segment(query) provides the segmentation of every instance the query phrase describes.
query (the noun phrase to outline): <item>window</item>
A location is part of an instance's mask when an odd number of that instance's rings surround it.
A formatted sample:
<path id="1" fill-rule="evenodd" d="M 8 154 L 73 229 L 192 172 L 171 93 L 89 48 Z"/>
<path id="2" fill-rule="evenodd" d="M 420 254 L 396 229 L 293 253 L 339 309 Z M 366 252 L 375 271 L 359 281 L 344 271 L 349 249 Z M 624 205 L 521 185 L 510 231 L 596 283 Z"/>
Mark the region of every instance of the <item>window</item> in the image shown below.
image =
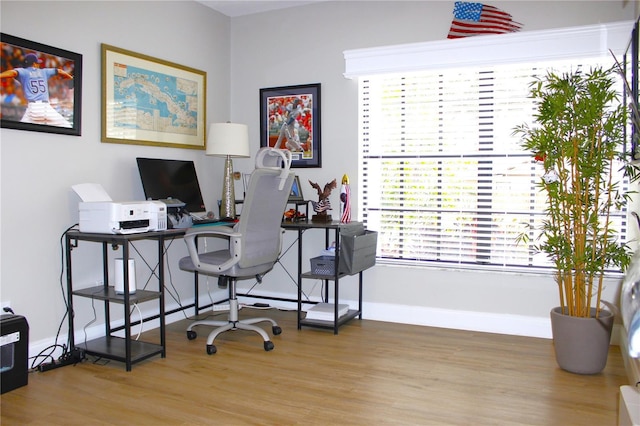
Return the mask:
<path id="1" fill-rule="evenodd" d="M 534 101 L 528 97 L 530 81 L 551 67 L 557 71 L 595 66 L 602 60 L 575 61 L 429 71 L 383 75 L 360 79 L 360 150 L 362 219 L 368 227 L 379 231 L 379 257 L 392 260 L 509 267 L 548 266 L 549 262 L 543 254 L 537 255 L 526 244 L 517 244 L 517 237 L 523 232 L 535 235 L 544 215 L 545 196 L 536 185 L 543 173 L 542 166 L 533 163 L 531 154 L 519 148 L 519 138 L 511 135 L 515 125 L 533 121 Z M 624 214 L 620 213 L 618 227 L 624 237 Z"/>
<path id="2" fill-rule="evenodd" d="M 544 254 L 537 254 L 524 244 L 517 244 L 517 238 L 523 231 L 535 236 L 544 214 L 545 196 L 536 185 L 543 171 L 519 145 L 519 137 L 511 135 L 515 126 L 533 120 L 535 105 L 528 97 L 530 83 L 536 74 L 544 73 L 550 66 L 558 71 L 578 67 L 586 69 L 599 63 L 610 66 L 613 61 L 607 46 L 598 45 L 596 51 L 589 51 L 599 39 L 620 45 L 612 51 L 623 51 L 631 33 L 632 23 L 622 23 L 615 28 L 571 29 L 462 39 L 456 44 L 437 42 L 403 48 L 381 48 L 378 53 L 368 49 L 346 52 L 347 77 L 358 77 L 360 114 L 359 119 L 359 216 L 368 228 L 378 230 L 378 258 L 384 261 L 418 264 L 467 265 L 476 268 L 496 268 L 545 267 L 550 265 Z M 626 213 L 621 211 L 615 220 L 621 238 L 626 239 Z M 513 61 L 509 46 L 517 46 L 519 58 Z M 589 37 L 594 37 L 595 43 L 585 43 Z M 469 62 L 460 65 L 460 57 Z M 544 50 L 536 43 L 545 43 Z"/>

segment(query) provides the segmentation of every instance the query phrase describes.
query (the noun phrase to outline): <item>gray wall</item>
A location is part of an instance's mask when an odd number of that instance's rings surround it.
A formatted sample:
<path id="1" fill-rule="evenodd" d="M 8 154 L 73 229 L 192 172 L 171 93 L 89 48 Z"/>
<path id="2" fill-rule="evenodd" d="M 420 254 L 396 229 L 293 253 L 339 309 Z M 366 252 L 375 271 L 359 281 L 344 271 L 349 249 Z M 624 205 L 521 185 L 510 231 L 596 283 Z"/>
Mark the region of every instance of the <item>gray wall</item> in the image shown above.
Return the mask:
<path id="1" fill-rule="evenodd" d="M 72 185 L 85 182 L 101 183 L 114 200 L 143 200 L 144 196 L 135 161 L 136 156 L 195 160 L 207 206 L 212 206 L 221 192 L 219 171 L 223 162 L 198 150 L 100 143 L 101 107 L 101 68 L 100 45 L 104 43 L 198 69 L 207 72 L 207 121 L 227 121 L 230 117 L 230 19 L 196 2 L 189 1 L 133 2 L 45 2 L 1 1 L 0 8 L 2 32 L 15 36 L 83 54 L 82 136 L 78 137 L 5 129 L 1 129 L 1 301 L 10 301 L 15 312 L 25 316 L 29 322 L 32 347 L 51 343 L 65 311 L 61 290 L 61 234 L 78 220 L 78 197 L 71 190 Z M 97 244 L 85 243 L 74 253 L 74 278 L 79 287 L 89 287 L 102 279 Z M 192 275 L 179 271 L 174 263 L 171 276 L 182 297 L 193 299 Z M 76 298 L 76 317 L 79 330 L 94 317 L 90 301 Z M 168 249 L 173 262 L 186 253 L 183 242 L 179 240 Z M 152 245 L 141 243 L 140 249 L 154 259 Z M 115 317 L 122 317 L 122 309 L 112 310 Z M 142 262 L 136 262 L 138 272 L 143 273 Z M 97 303 L 98 318 L 101 318 L 101 305 Z M 147 276 L 139 275 L 138 282 L 144 282 Z M 61 332 L 66 335 L 66 323 Z"/>
<path id="2" fill-rule="evenodd" d="M 346 173 L 352 178 L 352 192 L 357 195 L 357 153 L 358 128 L 357 81 L 344 79 L 344 50 L 445 39 L 451 22 L 453 2 L 445 1 L 371 2 L 345 1 L 323 3 L 299 8 L 236 18 L 232 20 L 232 95 L 231 115 L 234 121 L 251 123 L 254 136 L 258 137 L 256 119 L 259 113 L 255 98 L 260 88 L 320 82 L 322 86 L 322 139 L 323 167 L 319 169 L 299 169 L 304 193 L 314 195 L 307 181 L 327 182 Z M 549 337 L 548 311 L 557 303 L 557 290 L 551 276 L 538 276 L 508 273 L 481 273 L 465 271 L 403 267 L 378 266 L 365 273 L 365 317 L 395 321 Z M 564 2 L 536 1 L 501 2 L 488 2 L 509 12 L 527 31 L 633 19 L 633 3 L 609 1 Z M 345 297 L 354 301 L 355 278 L 341 286 Z M 607 289 L 609 299 L 615 299 L 617 286 L 614 281 Z M 287 278 L 282 274 L 280 288 L 288 288 Z M 338 206 L 337 194 L 333 194 L 333 205 Z M 318 254 L 307 247 L 309 257 Z"/>
<path id="3" fill-rule="evenodd" d="M 100 182 L 115 200 L 135 200 L 144 197 L 135 166 L 135 156 L 194 159 L 207 205 L 212 209 L 220 191 L 222 160 L 205 156 L 202 151 L 100 143 L 100 43 L 104 43 L 207 71 L 207 122 L 231 121 L 249 124 L 253 151 L 259 148 L 259 88 L 312 83 L 322 83 L 322 169 L 298 169 L 307 199 L 315 195 L 306 181 L 324 183 L 348 173 L 357 199 L 357 81 L 344 79 L 343 51 L 348 49 L 446 39 L 454 1 L 367 2 L 353 1 L 330 2 L 230 19 L 195 2 L 25 2 L 4 0 L 0 3 L 1 25 L 5 33 L 80 53 L 84 60 L 82 137 L 75 137 L 4 129 L 0 130 L 1 182 L 0 301 L 10 301 L 14 310 L 30 320 L 32 349 L 51 343 L 65 311 L 59 279 L 62 275 L 60 237 L 63 231 L 77 221 L 77 197 L 70 189 L 71 185 L 84 182 Z M 548 336 L 548 311 L 557 303 L 555 286 L 550 276 L 377 266 L 365 273 L 365 318 L 530 335 Z M 550 2 L 529 1 L 508 2 L 494 1 L 493 5 L 508 10 L 526 31 L 634 19 L 633 3 L 620 1 Z M 74 253 L 78 286 L 90 286 L 101 280 L 98 248 L 84 245 Z M 187 253 L 179 240 L 169 248 L 170 283 L 185 304 L 193 299 L 190 275 L 177 270 L 176 260 Z M 278 265 L 259 289 L 261 293 L 294 296 L 296 286 Z M 90 301 L 79 301 L 76 307 L 79 329 L 93 318 Z M 322 247 L 322 238 L 309 233 L 304 255 L 315 256 Z M 356 279 L 349 277 L 341 285 L 341 297 L 353 304 Z M 247 172 L 252 168 L 252 159 L 234 160 L 236 170 Z M 222 297 L 214 283 L 208 288 L 205 282 L 202 297 Z M 285 266 L 295 273 L 295 249 L 282 259 Z M 308 294 L 317 299 L 322 283 L 311 282 L 305 287 Z M 140 251 L 153 257 L 153 246 L 141 244 Z M 615 282 L 607 289 L 613 300 L 617 287 Z M 168 297 L 169 308 L 177 303 Z M 294 242 L 288 234 L 286 244 Z"/>

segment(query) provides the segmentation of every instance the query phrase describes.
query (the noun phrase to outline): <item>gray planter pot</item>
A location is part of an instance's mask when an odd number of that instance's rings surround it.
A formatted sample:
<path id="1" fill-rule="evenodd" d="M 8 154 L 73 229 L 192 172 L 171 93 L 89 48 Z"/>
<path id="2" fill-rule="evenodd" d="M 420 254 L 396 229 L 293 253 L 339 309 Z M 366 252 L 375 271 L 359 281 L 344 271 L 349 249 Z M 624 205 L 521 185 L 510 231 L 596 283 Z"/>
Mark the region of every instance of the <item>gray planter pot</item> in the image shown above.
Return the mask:
<path id="1" fill-rule="evenodd" d="M 562 314 L 562 307 L 555 307 L 550 313 L 554 346 L 557 362 L 560 368 L 573 373 L 582 374 L 595 374 L 601 372 L 606 365 L 614 319 L 614 315 L 609 311 L 601 310 L 599 318 L 595 319 L 595 308 L 591 308 L 591 318 L 580 318 Z"/>

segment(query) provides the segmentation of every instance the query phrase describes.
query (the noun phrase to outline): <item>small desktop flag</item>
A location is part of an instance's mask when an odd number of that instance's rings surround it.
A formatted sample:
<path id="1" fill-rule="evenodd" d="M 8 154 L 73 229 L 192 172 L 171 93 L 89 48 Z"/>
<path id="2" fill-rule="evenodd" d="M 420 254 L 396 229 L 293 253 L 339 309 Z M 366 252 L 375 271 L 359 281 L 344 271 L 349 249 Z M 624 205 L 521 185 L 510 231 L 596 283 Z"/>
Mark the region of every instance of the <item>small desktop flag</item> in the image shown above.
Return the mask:
<path id="1" fill-rule="evenodd" d="M 470 2 L 455 2 L 451 27 L 447 38 L 451 39 L 488 34 L 501 34 L 519 31 L 523 25 L 512 20 L 512 16 L 498 8 L 480 3 Z"/>
<path id="2" fill-rule="evenodd" d="M 348 175 L 344 174 L 342 179 L 341 186 L 340 198 L 341 204 L 341 223 L 350 223 L 351 219 L 351 194 Z"/>

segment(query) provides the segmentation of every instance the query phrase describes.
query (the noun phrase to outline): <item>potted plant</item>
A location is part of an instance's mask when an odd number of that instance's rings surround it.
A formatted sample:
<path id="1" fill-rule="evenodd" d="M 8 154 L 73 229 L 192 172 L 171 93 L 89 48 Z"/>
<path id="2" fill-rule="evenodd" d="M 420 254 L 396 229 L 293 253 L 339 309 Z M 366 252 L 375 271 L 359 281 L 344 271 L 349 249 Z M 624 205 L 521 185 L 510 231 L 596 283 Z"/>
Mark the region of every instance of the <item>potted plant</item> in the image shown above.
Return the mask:
<path id="1" fill-rule="evenodd" d="M 532 83 L 530 93 L 538 102 L 534 125 L 524 124 L 516 127 L 514 133 L 520 135 L 522 148 L 531 152 L 544 168 L 539 184 L 547 195 L 546 216 L 540 227 L 534 249 L 547 255 L 554 264 L 560 304 L 551 311 L 552 330 L 557 362 L 562 369 L 581 374 L 595 374 L 605 367 L 613 322 L 613 313 L 602 309 L 601 299 L 605 271 L 612 268 L 624 271 L 631 261 L 631 249 L 618 239 L 616 231 L 612 226 L 612 213 L 624 207 L 629 200 L 629 193 L 621 192 L 622 179 L 627 178 L 632 182 L 638 179 L 637 167 L 626 162 L 624 151 L 628 115 L 626 106 L 621 103 L 615 69 L 597 67 L 590 70 L 564 73 L 549 72 Z M 530 234 L 524 233 L 518 239 L 530 242 Z M 590 331 L 573 329 L 573 327 L 587 327 Z M 566 321 L 570 329 L 562 327 Z"/>

